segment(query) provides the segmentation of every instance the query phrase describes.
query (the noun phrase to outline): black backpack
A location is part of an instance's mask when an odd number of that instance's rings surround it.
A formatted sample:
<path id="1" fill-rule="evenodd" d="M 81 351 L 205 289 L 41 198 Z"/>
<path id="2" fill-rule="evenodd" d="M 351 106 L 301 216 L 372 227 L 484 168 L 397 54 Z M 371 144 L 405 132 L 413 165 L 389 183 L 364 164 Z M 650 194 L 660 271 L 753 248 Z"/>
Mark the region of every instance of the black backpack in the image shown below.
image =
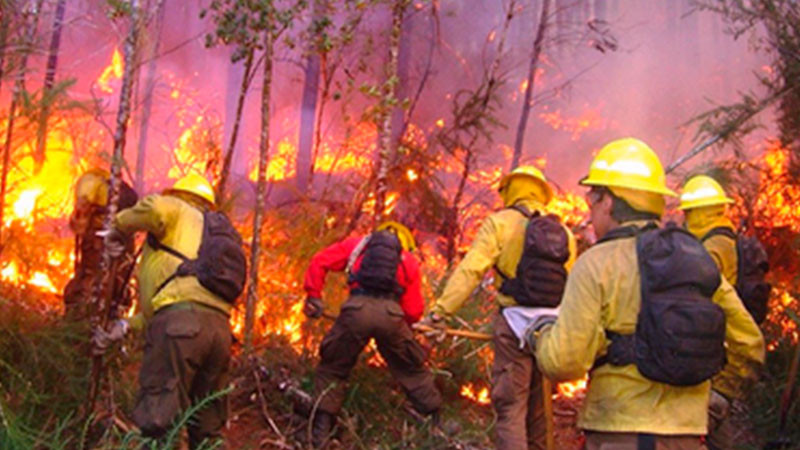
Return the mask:
<path id="1" fill-rule="evenodd" d="M 566 282 L 567 272 L 564 265 L 569 257 L 568 234 L 556 215 L 542 215 L 537 211 L 531 214 L 523 207 L 513 206 L 512 208 L 530 220 L 526 226 L 523 250 L 514 278 L 508 278 L 495 264 L 495 270 L 503 279 L 500 292 L 513 298 L 519 304 L 523 306 L 554 307 L 560 304 Z"/>
<path id="2" fill-rule="evenodd" d="M 764 280 L 769 268 L 769 263 L 767 254 L 761 242 L 755 237 L 735 233 L 728 227 L 719 227 L 711 230 L 702 238 L 702 242 L 716 235 L 721 235 L 731 238 L 736 242 L 737 256 L 737 281 L 735 287 L 737 293 L 756 323 L 760 324 L 765 320 L 767 313 L 767 306 L 772 286 Z"/>
<path id="3" fill-rule="evenodd" d="M 401 296 L 405 290 L 397 282 L 397 268 L 401 264 L 402 246 L 397 236 L 388 230 L 380 230 L 372 233 L 361 241 L 351 255 L 347 267 L 349 283 L 358 283 L 359 287 L 370 294 L 379 295 L 394 295 Z M 364 254 L 357 272 L 351 270 L 357 258 Z"/>
<path id="4" fill-rule="evenodd" d="M 679 386 L 692 386 L 709 379 L 719 372 L 726 365 L 725 338 L 725 318 L 723 310 L 710 300 L 720 285 L 720 272 L 711 257 L 699 241 L 687 231 L 670 222 L 664 229 L 652 224 L 644 228 L 626 227 L 614 230 L 599 242 L 618 238 L 636 236 L 637 256 L 641 280 L 641 305 L 634 334 L 624 335 L 608 331 L 606 335 L 611 341 L 607 354 L 595 363 L 595 367 L 607 363 L 618 365 L 635 364 L 642 375 L 653 381 Z"/>
<path id="5" fill-rule="evenodd" d="M 161 283 L 155 292 L 157 293 L 176 277 L 195 276 L 202 286 L 228 303 L 233 304 L 243 291 L 246 279 L 247 266 L 245 254 L 242 248 L 242 238 L 224 213 L 206 210 L 203 214 L 203 229 L 201 242 L 196 259 L 190 259 L 176 250 L 159 242 L 152 234 L 148 234 L 147 241 L 150 246 L 157 250 L 163 250 L 183 260 L 174 273 Z"/>

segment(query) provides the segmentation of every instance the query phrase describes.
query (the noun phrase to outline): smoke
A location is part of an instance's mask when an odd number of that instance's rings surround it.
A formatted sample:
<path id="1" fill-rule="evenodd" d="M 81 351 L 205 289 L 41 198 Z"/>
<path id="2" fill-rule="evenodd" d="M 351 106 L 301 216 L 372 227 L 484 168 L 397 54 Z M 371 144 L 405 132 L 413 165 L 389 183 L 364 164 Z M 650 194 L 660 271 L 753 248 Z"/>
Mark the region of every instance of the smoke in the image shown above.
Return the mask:
<path id="1" fill-rule="evenodd" d="M 576 180 L 583 175 L 594 151 L 611 139 L 631 135 L 648 142 L 667 164 L 691 147 L 694 128 L 680 125 L 713 105 L 736 101 L 740 92 L 758 89 L 754 74 L 764 63 L 764 57 L 750 50 L 745 41 L 735 42 L 725 32 L 720 18 L 710 13 L 690 13 L 689 0 L 638 1 L 634 0 L 554 0 L 554 12 L 535 85 L 534 101 L 525 139 L 522 162 L 533 162 L 545 156 L 547 175 L 566 190 L 574 189 Z M 176 162 L 174 153 L 184 132 L 202 119 L 220 146 L 226 146 L 242 73 L 241 64 L 231 67 L 229 47 L 205 48 L 204 40 L 212 25 L 198 16 L 203 5 L 195 2 L 164 2 L 166 10 L 157 66 L 157 80 L 148 141 L 147 190 L 156 190 L 166 183 L 164 176 Z M 452 100 L 460 90 L 477 88 L 496 52 L 500 30 L 509 2 L 484 2 L 441 0 L 435 18 L 429 2 L 412 7 L 403 33 L 406 74 L 400 91 L 413 98 L 423 78 L 427 78 L 410 122 L 430 137 L 440 119 L 449 124 Z M 367 12 L 350 45 L 341 52 L 322 123 L 322 139 L 331 150 L 336 148 L 375 100 L 359 91 L 361 85 L 381 85 L 389 14 L 381 6 Z M 95 84 L 125 32 L 126 20 L 113 21 L 105 15 L 103 3 L 86 1 L 69 3 L 57 79 L 75 78 L 78 82 L 68 91 L 74 99 L 95 102 L 102 107 L 101 120 L 112 124 L 119 88 L 110 94 L 100 92 Z M 502 88 L 499 118 L 504 127 L 498 127 L 479 161 L 485 167 L 507 167 L 508 148 L 513 145 L 541 0 L 518 1 L 501 60 Z M 297 40 L 293 49 L 279 43 L 272 101 L 272 145 L 276 153 L 279 141 L 297 149 L 304 56 L 303 34 L 311 18 L 308 12 L 283 36 Z M 259 130 L 260 68 L 248 95 L 234 169 L 239 176 L 246 176 L 256 164 Z M 141 107 L 134 116 L 125 154 L 132 169 L 135 165 Z M 29 74 L 28 89 L 38 89 L 45 58 L 37 55 L 30 64 L 40 72 Z M 52 11 L 45 11 L 39 26 L 43 37 L 49 33 Z M 1 105 L 9 104 L 8 81 L 0 95 Z M 135 100 L 142 105 L 144 68 Z M 283 170 L 293 170 L 293 155 L 286 155 Z M 145 39 L 157 39 L 151 24 Z M 103 132 L 106 148 L 110 147 L 111 133 Z M 333 18 L 337 26 L 345 22 L 342 14 Z M 362 151 L 369 152 L 369 140 L 365 140 Z"/>

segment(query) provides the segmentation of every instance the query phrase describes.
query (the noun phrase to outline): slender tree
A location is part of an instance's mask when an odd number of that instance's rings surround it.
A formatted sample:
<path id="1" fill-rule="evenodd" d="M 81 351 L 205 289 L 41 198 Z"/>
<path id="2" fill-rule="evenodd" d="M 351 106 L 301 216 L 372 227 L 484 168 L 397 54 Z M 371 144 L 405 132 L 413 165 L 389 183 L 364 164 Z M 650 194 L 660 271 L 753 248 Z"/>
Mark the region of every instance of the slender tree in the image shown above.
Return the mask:
<path id="1" fill-rule="evenodd" d="M 209 9 L 202 12 L 200 17 L 205 17 L 210 11 L 216 27 L 214 34 L 207 36 L 206 46 L 214 46 L 218 41 L 235 46 L 231 62 L 237 62 L 256 50 L 263 50 L 263 76 L 261 102 L 261 122 L 256 202 L 254 206 L 253 229 L 250 258 L 250 278 L 247 289 L 245 308 L 245 349 L 249 353 L 252 349 L 255 308 L 258 292 L 258 277 L 261 252 L 261 232 L 263 228 L 263 210 L 267 194 L 266 172 L 268 166 L 270 150 L 270 108 L 274 51 L 274 45 L 281 33 L 292 25 L 295 17 L 307 6 L 305 0 L 287 2 L 287 8 L 278 8 L 276 0 L 218 0 L 211 3 Z"/>
<path id="2" fill-rule="evenodd" d="M 250 277 L 247 293 L 245 323 L 245 345 L 249 352 L 252 347 L 252 338 L 255 314 L 255 306 L 257 295 L 260 255 L 261 235 L 263 228 L 263 210 L 266 199 L 266 175 L 270 153 L 270 110 L 269 105 L 271 98 L 272 77 L 273 39 L 271 26 L 264 35 L 264 65 L 261 102 L 261 116 L 259 154 L 256 201 L 253 222 L 253 234 L 251 246 Z"/>
<path id="3" fill-rule="evenodd" d="M 312 156 L 313 152 L 318 98 L 319 98 L 321 54 L 324 50 L 321 46 L 320 38 L 330 21 L 320 13 L 323 6 L 320 0 L 312 0 L 311 6 L 312 16 L 311 31 L 310 35 L 311 43 L 308 48 L 304 66 L 304 83 L 301 104 L 298 145 L 298 152 L 296 162 L 296 186 L 299 194 L 304 195 L 307 191 L 313 165 Z"/>
<path id="4" fill-rule="evenodd" d="M 10 21 L 10 12 L 11 6 L 9 0 L 0 0 L 0 89 L 2 85 L 5 64 L 6 48 L 8 44 Z"/>
<path id="5" fill-rule="evenodd" d="M 536 30 L 530 62 L 520 119 L 517 129 L 512 160 L 510 169 L 512 170 L 518 166 L 520 161 L 524 141 L 524 137 L 532 105 L 532 98 L 536 73 L 539 63 L 548 26 L 551 0 L 542 0 L 541 12 L 539 18 Z"/>
<path id="6" fill-rule="evenodd" d="M 224 198 L 231 169 L 233 160 L 233 156 L 235 149 L 243 115 L 244 106 L 247 92 L 252 81 L 255 49 L 250 47 L 245 58 L 244 67 L 244 71 L 238 92 L 236 108 L 234 120 L 232 127 L 227 149 L 225 153 L 218 183 L 217 190 L 221 198 Z"/>
<path id="7" fill-rule="evenodd" d="M 385 71 L 385 80 L 381 89 L 382 96 L 378 111 L 379 139 L 379 152 L 375 167 L 375 178 L 376 182 L 375 195 L 375 221 L 379 220 L 385 210 L 385 199 L 388 188 L 388 176 L 393 156 L 392 127 L 392 110 L 400 105 L 396 95 L 396 90 L 398 82 L 398 57 L 404 17 L 411 0 L 394 0 L 392 7 L 392 22 L 389 35 L 388 56 Z"/>
<path id="8" fill-rule="evenodd" d="M 54 85 L 59 53 L 63 23 L 66 7 L 66 0 L 57 0 L 55 9 L 52 33 L 48 52 L 48 56 L 42 92 L 43 100 L 43 105 L 39 120 L 39 124 L 37 132 L 37 139 L 36 150 L 34 154 L 35 172 L 39 172 L 45 160 L 47 135 L 49 115 L 49 98 Z"/>
<path id="9" fill-rule="evenodd" d="M 157 57 L 159 51 L 164 22 L 165 9 L 164 6 L 164 0 L 158 0 L 155 6 L 154 15 L 155 13 L 154 37 L 150 46 L 147 64 L 147 72 L 145 77 L 144 98 L 142 105 L 141 122 L 140 121 L 135 177 L 135 189 L 139 192 L 144 192 L 144 180 L 150 119 L 156 82 Z"/>
<path id="10" fill-rule="evenodd" d="M 124 67 L 115 130 L 113 137 L 113 150 L 111 162 L 108 205 L 103 227 L 106 232 L 112 228 L 113 217 L 117 214 L 121 181 L 121 169 L 124 164 L 124 152 L 131 110 L 131 99 L 134 81 L 138 70 L 138 45 L 140 25 L 139 21 L 140 13 L 139 0 L 130 0 L 128 7 L 130 14 L 129 30 L 123 47 Z M 101 266 L 93 287 L 91 302 L 93 313 L 90 319 L 93 329 L 107 327 L 116 309 L 112 303 L 115 299 L 109 298 L 116 270 L 115 264 L 118 259 L 112 257 L 107 248 L 103 250 Z M 90 383 L 87 393 L 87 403 L 84 413 L 84 422 L 92 414 L 100 387 L 103 370 L 102 356 L 95 356 L 92 360 Z"/>

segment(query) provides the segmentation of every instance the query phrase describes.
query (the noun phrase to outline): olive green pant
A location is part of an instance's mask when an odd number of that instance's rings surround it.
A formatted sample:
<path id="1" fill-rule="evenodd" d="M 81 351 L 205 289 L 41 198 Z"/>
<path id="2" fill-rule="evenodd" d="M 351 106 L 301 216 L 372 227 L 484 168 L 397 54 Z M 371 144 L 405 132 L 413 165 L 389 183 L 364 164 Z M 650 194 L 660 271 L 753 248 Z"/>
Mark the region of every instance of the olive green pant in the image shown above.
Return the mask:
<path id="1" fill-rule="evenodd" d="M 157 438 L 163 437 L 187 409 L 226 387 L 232 337 L 229 328 L 227 316 L 220 311 L 191 302 L 184 302 L 159 309 L 148 324 L 143 359 L 139 377 L 140 389 L 132 417 L 145 436 Z M 197 448 L 204 439 L 214 440 L 219 438 L 227 417 L 226 398 L 211 400 L 191 416 L 188 422 L 189 448 Z"/>
<path id="2" fill-rule="evenodd" d="M 320 352 L 321 360 L 315 375 L 315 398 L 319 399 L 319 410 L 335 415 L 341 408 L 346 394 L 346 381 L 360 354 L 371 338 L 375 339 L 379 352 L 388 365 L 389 371 L 402 388 L 415 410 L 423 414 L 428 414 L 438 410 L 441 404 L 441 396 L 433 381 L 433 375 L 425 366 L 426 355 L 419 343 L 414 338 L 413 333 L 404 319 L 404 312 L 395 300 L 355 295 L 348 299 L 342 307 L 340 315 L 321 343 Z"/>
<path id="3" fill-rule="evenodd" d="M 545 449 L 546 441 L 546 422 L 543 403 L 542 376 L 537 367 L 534 357 L 525 349 L 520 349 L 519 340 L 507 323 L 503 315 L 499 313 L 494 316 L 493 329 L 494 359 L 492 370 L 492 380 L 491 401 L 497 415 L 497 421 L 495 425 L 496 448 L 500 450 L 536 449 Z"/>
<path id="4" fill-rule="evenodd" d="M 709 450 L 726 450 L 734 448 L 735 437 L 737 430 L 731 420 L 730 413 L 731 405 L 728 399 L 715 391 L 711 390 L 709 405 L 708 434 L 706 440 Z"/>
<path id="5" fill-rule="evenodd" d="M 635 433 L 611 433 L 603 432 L 585 431 L 586 442 L 584 450 L 638 450 L 646 448 L 648 446 L 642 446 L 640 435 Z M 669 436 L 662 435 L 658 436 L 654 436 L 650 448 L 654 450 L 705 450 L 706 448 L 702 441 L 700 436 L 688 436 L 684 435 L 674 436 Z"/>

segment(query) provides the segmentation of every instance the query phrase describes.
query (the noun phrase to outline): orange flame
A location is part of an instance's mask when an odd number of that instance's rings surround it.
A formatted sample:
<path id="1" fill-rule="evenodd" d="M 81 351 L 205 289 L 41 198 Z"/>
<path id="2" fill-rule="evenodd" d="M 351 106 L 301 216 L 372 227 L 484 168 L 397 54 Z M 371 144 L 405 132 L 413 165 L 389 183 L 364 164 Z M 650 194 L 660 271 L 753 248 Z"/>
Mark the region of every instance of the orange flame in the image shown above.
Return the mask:
<path id="1" fill-rule="evenodd" d="M 114 91 L 111 85 L 112 82 L 121 78 L 123 74 L 124 64 L 122 56 L 118 49 L 115 48 L 113 53 L 111 62 L 104 70 L 97 80 L 97 85 L 102 92 L 110 94 Z"/>
<path id="2" fill-rule="evenodd" d="M 471 383 L 467 383 L 461 386 L 460 394 L 461 396 L 481 405 L 487 405 L 491 403 L 488 387 L 484 387 L 479 390 Z"/>

